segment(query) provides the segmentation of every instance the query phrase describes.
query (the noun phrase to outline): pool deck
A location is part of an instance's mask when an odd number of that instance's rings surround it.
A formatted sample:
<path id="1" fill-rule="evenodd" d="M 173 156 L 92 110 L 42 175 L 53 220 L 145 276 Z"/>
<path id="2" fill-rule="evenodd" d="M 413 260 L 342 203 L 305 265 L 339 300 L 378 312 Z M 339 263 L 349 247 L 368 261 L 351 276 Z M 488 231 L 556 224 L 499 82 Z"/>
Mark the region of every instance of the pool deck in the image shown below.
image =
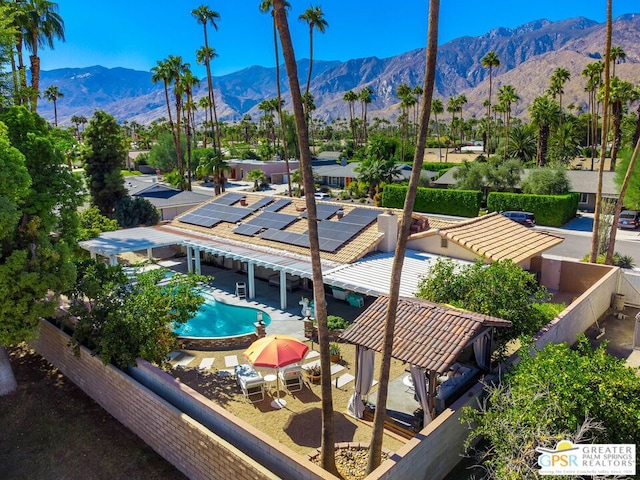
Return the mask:
<path id="1" fill-rule="evenodd" d="M 311 290 L 301 288 L 293 292 L 287 292 L 288 308 L 283 311 L 280 307 L 280 295 L 278 287 L 270 286 L 266 280 L 255 279 L 256 295 L 254 299 L 240 299 L 235 294 L 235 288 L 236 282 L 247 282 L 247 274 L 202 264 L 202 274 L 214 277 L 211 283 L 211 290 L 216 299 L 228 304 L 256 308 L 264 311 L 271 317 L 271 323 L 266 330 L 266 334 L 284 334 L 293 336 L 300 339 L 304 339 L 304 330 L 299 302 L 302 297 L 310 298 L 314 295 Z M 365 303 L 363 308 L 353 307 L 344 301 L 338 300 L 327 293 L 326 297 L 328 314 L 342 317 L 349 321 L 353 321 L 360 314 L 375 300 L 371 297 L 365 297 Z M 187 270 L 186 258 L 172 258 L 157 262 L 161 266 L 185 274 Z"/>

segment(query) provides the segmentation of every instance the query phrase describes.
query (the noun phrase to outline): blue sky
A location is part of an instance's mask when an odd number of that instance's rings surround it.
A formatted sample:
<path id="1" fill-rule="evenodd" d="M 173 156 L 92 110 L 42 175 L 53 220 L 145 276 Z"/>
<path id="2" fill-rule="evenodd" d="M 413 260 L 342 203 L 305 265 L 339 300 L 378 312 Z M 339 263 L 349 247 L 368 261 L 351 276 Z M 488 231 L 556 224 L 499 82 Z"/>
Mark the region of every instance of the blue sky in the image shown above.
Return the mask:
<path id="1" fill-rule="evenodd" d="M 195 63 L 195 51 L 203 45 L 203 29 L 190 14 L 193 9 L 204 3 L 221 14 L 217 32 L 209 27 L 209 42 L 219 55 L 212 64 L 213 75 L 222 75 L 253 65 L 273 66 L 274 62 L 271 16 L 259 13 L 259 0 L 127 0 L 58 0 L 59 11 L 65 21 L 66 43 L 57 42 L 54 50 L 41 50 L 42 70 L 99 65 L 107 67 L 122 67 L 148 71 L 159 61 L 171 55 L 181 55 L 198 76 L 204 76 L 204 68 Z M 297 58 L 308 57 L 308 28 L 297 16 L 312 4 L 321 6 L 330 25 L 324 34 L 314 33 L 314 59 L 337 60 L 374 56 L 384 58 L 425 46 L 426 38 L 427 0 L 404 0 L 397 2 L 374 0 L 337 0 L 309 1 L 290 0 L 292 7 L 289 19 Z M 483 2 L 476 0 L 441 0 L 439 44 L 461 36 L 477 36 L 499 26 L 513 27 L 542 18 L 553 20 L 582 16 L 601 22 L 605 20 L 606 0 L 496 0 Z M 614 17 L 626 13 L 640 13 L 639 0 L 613 0 Z"/>

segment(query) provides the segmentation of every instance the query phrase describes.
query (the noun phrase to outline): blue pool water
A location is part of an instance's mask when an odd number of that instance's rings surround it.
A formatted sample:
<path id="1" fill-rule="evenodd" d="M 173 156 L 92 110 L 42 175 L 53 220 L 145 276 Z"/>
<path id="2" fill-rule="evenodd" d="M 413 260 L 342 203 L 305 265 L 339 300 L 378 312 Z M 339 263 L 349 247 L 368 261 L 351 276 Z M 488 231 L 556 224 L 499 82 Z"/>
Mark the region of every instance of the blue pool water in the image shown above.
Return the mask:
<path id="1" fill-rule="evenodd" d="M 215 338 L 226 337 L 247 334 L 253 332 L 255 328 L 254 324 L 257 320 L 257 314 L 260 310 L 253 308 L 226 304 L 216 300 L 209 295 L 205 294 L 205 302 L 201 307 L 197 315 L 186 323 L 175 329 L 175 333 L 182 337 Z M 263 312 L 263 321 L 266 325 L 270 324 L 271 320 L 269 315 Z"/>

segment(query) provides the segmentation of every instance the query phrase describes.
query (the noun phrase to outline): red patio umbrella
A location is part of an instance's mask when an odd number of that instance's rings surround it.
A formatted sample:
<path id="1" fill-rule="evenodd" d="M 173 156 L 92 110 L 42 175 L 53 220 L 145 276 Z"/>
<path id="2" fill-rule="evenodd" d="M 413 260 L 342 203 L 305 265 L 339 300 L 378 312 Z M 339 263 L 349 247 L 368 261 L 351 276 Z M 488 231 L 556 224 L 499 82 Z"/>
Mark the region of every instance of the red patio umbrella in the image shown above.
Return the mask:
<path id="1" fill-rule="evenodd" d="M 294 337 L 286 335 L 279 335 L 275 334 L 266 336 L 253 342 L 243 354 L 246 359 L 255 366 L 279 369 L 285 366 L 301 361 L 307 353 L 309 347 L 301 341 Z M 279 398 L 279 375 L 276 376 L 277 399 L 274 403 L 274 408 L 281 408 L 286 404 Z"/>

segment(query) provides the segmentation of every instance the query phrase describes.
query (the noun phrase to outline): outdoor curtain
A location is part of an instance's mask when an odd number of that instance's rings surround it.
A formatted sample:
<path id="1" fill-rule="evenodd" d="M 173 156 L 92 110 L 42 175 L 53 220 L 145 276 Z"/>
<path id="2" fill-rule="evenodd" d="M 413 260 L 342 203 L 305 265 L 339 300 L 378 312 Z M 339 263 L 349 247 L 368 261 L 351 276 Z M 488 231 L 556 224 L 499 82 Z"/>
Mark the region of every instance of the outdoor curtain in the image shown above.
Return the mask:
<path id="1" fill-rule="evenodd" d="M 490 332 L 486 331 L 481 335 L 478 338 L 473 344 L 473 348 L 476 362 L 479 367 L 484 370 L 488 370 L 490 366 L 490 360 L 491 338 Z"/>
<path id="2" fill-rule="evenodd" d="M 427 426 L 432 421 L 429 405 L 429 393 L 428 391 L 429 383 L 426 377 L 425 370 L 412 364 L 410 370 L 414 386 L 415 392 L 417 396 L 424 413 L 423 428 Z"/>
<path id="3" fill-rule="evenodd" d="M 365 347 L 358 345 L 356 351 L 356 371 L 355 392 L 350 398 L 347 409 L 347 413 L 356 418 L 363 418 L 364 404 L 362 400 L 368 393 L 371 388 L 373 382 L 374 366 L 374 351 Z"/>

